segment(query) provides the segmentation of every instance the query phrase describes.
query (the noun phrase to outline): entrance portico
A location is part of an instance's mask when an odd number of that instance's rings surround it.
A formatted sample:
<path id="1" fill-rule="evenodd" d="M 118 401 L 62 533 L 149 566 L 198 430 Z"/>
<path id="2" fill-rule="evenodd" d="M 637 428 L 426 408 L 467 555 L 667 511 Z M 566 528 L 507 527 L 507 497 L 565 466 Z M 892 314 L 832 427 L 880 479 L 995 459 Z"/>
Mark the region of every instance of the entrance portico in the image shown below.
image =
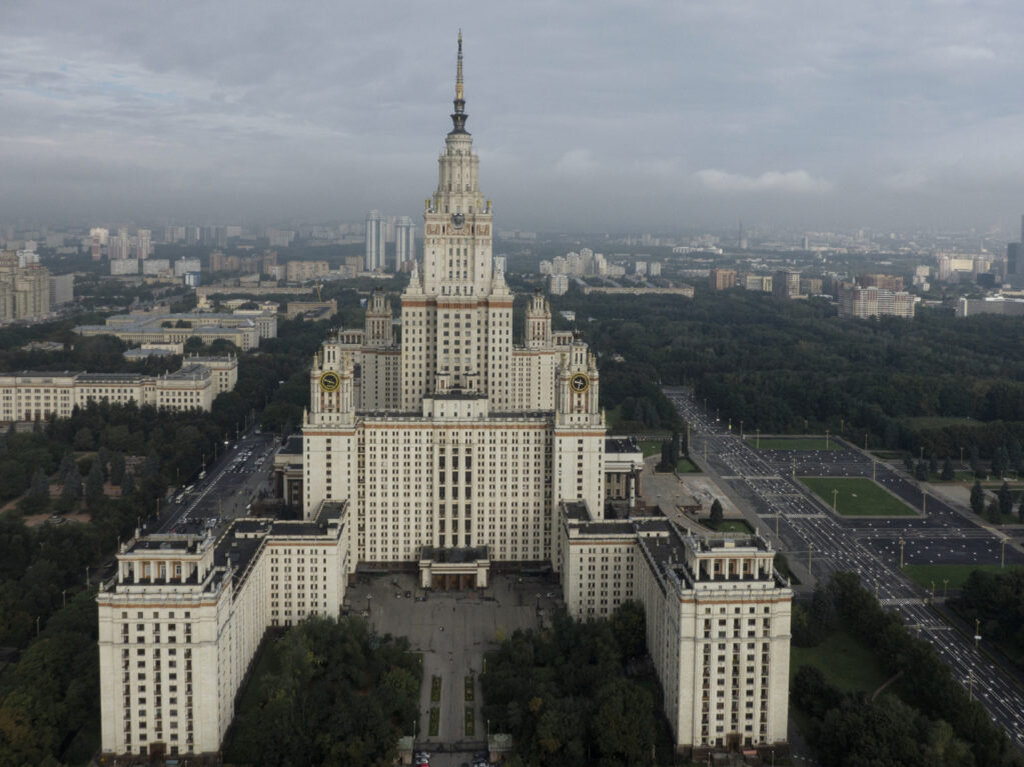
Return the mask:
<path id="1" fill-rule="evenodd" d="M 446 548 L 424 547 L 419 562 L 420 588 L 441 591 L 487 588 L 490 563 L 487 546 L 468 548 Z"/>

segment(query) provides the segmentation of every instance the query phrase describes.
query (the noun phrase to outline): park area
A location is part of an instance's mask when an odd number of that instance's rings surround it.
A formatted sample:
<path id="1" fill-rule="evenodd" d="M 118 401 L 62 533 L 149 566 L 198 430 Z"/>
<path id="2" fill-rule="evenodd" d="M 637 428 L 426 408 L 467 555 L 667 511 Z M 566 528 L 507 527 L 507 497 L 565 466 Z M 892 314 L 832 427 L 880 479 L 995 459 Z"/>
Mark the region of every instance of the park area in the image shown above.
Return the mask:
<path id="1" fill-rule="evenodd" d="M 976 564 L 936 564 L 934 565 L 908 565 L 903 568 L 903 573 L 921 586 L 927 589 L 934 587 L 937 596 L 945 596 L 946 589 L 958 589 L 962 588 L 973 571 L 978 570 L 995 573 L 1001 572 L 1008 573 L 1015 569 L 1020 570 L 1024 568 L 1008 566 L 1002 567 L 997 564 L 980 565 Z"/>
<path id="2" fill-rule="evenodd" d="M 813 477 L 800 477 L 799 480 L 839 514 L 847 516 L 914 516 L 917 512 L 873 481 L 865 478 Z"/>

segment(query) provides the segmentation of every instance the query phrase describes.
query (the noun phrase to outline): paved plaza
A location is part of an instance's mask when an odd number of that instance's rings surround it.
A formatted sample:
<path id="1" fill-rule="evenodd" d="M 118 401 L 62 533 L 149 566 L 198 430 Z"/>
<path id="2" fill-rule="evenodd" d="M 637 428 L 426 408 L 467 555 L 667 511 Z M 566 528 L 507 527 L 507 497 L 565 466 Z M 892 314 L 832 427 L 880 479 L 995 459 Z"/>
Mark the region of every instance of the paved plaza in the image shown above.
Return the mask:
<path id="1" fill-rule="evenodd" d="M 482 694 L 478 678 L 483 666 L 483 655 L 516 630 L 535 628 L 559 605 L 559 589 L 556 583 L 540 577 L 521 577 L 514 574 L 493 576 L 490 588 L 478 591 L 427 592 L 416 587 L 416 577 L 410 573 L 363 576 L 346 593 L 346 605 L 354 612 L 369 610 L 370 622 L 377 633 L 408 637 L 413 651 L 423 654 L 423 680 L 420 693 L 420 715 L 416 730 L 416 747 L 432 752 L 431 767 L 457 766 L 468 760 L 465 755 L 483 748 L 488 724 L 481 715 Z M 439 708 L 439 728 L 436 736 L 429 736 L 430 709 Z M 472 705 L 474 713 L 474 734 L 468 736 L 465 730 L 465 709 Z M 432 676 L 441 677 L 441 694 L 439 703 L 431 700 Z M 473 702 L 465 701 L 465 679 L 469 675 L 473 680 Z"/>

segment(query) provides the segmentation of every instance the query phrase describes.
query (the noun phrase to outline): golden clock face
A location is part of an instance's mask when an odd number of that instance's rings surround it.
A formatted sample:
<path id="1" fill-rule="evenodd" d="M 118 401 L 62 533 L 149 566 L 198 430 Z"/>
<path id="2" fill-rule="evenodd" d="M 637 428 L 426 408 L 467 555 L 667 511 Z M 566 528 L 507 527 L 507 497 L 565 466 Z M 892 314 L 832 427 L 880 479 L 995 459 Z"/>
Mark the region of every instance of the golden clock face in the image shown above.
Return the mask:
<path id="1" fill-rule="evenodd" d="M 322 373 L 319 379 L 319 387 L 325 392 L 333 392 L 338 390 L 340 386 L 340 379 L 337 373 L 330 371 Z"/>
<path id="2" fill-rule="evenodd" d="M 586 392 L 589 389 L 590 383 L 589 377 L 582 373 L 577 373 L 572 376 L 570 380 L 570 385 L 573 391 L 580 393 Z"/>

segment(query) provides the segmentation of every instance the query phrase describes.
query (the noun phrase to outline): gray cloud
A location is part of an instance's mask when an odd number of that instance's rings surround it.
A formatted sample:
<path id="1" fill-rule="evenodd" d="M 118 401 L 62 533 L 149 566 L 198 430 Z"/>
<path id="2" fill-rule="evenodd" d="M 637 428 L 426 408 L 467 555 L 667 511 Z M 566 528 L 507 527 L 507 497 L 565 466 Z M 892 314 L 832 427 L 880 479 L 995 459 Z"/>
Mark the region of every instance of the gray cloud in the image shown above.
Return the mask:
<path id="1" fill-rule="evenodd" d="M 354 5 L 308 0 L 287 5 L 259 0 L 181 1 L 170 4 L 126 3 L 114 0 L 10 0 L 0 12 L 0 205 L 7 215 L 97 217 L 107 221 L 146 217 L 360 219 L 369 207 L 415 215 L 436 182 L 436 154 L 450 125 L 455 29 L 464 28 L 469 122 L 481 160 L 481 186 L 495 201 L 501 227 L 657 229 L 761 220 L 801 226 L 989 225 L 993 220 L 1011 227 L 1024 203 L 1019 87 L 1024 71 L 1019 41 L 1023 9 L 1012 0 L 976 3 L 870 0 L 842 5 L 801 1 L 718 0 L 480 4 L 378 2 Z"/>

